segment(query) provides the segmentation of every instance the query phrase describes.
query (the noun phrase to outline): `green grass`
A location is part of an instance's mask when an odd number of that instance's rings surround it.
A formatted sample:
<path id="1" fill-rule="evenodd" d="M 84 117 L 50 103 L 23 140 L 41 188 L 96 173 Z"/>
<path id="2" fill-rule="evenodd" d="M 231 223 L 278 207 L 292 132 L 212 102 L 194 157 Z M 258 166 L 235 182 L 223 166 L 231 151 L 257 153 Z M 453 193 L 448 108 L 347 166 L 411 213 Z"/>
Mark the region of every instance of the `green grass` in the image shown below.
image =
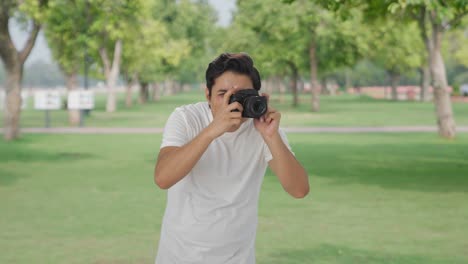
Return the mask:
<path id="1" fill-rule="evenodd" d="M 435 126 L 436 122 L 434 111 L 434 105 L 430 102 L 397 102 L 373 99 L 368 97 L 362 97 L 354 95 L 326 96 L 321 96 L 321 110 L 317 113 L 310 112 L 310 94 L 302 94 L 300 98 L 300 105 L 296 108 L 291 107 L 291 95 L 282 96 L 278 95 L 272 95 L 272 105 L 283 113 L 282 126 L 382 126 L 427 125 Z M 163 127 L 169 115 L 176 106 L 205 100 L 203 92 L 198 91 L 168 96 L 163 96 L 159 102 L 153 102 L 146 105 L 136 105 L 128 110 L 124 105 L 124 95 L 119 93 L 119 100 L 118 111 L 114 113 L 105 113 L 105 96 L 99 95 L 96 99 L 96 108 L 85 120 L 85 126 L 96 127 Z M 22 112 L 21 121 L 21 127 L 43 127 L 45 116 L 44 111 L 35 111 L 30 107 Z M 468 125 L 468 103 L 452 103 L 457 124 L 462 125 Z M 51 127 L 60 127 L 67 126 L 67 111 L 51 111 Z M 28 105 L 32 106 L 32 99 Z"/>
<path id="2" fill-rule="evenodd" d="M 311 192 L 304 200 L 295 200 L 285 193 L 275 177 L 268 173 L 265 178 L 260 199 L 259 224 L 257 239 L 257 259 L 259 264 L 320 263 L 399 263 L 407 264 L 468 263 L 468 144 L 468 136 L 461 133 L 455 141 L 443 140 L 431 133 L 394 134 L 290 134 L 289 138 L 298 159 L 304 164 L 311 176 Z M 156 188 L 152 180 L 152 172 L 161 137 L 157 135 L 25 135 L 17 142 L 10 143 L 0 142 L 0 263 L 152 263 L 155 257 L 165 200 L 165 192 Z"/>

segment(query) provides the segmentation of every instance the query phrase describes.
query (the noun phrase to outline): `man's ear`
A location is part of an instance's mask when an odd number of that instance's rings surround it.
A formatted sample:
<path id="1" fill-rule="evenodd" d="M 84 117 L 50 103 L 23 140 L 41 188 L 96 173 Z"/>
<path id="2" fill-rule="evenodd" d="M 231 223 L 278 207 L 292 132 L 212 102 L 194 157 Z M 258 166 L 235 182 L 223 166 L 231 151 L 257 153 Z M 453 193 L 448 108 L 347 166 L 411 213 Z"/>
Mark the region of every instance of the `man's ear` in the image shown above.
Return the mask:
<path id="1" fill-rule="evenodd" d="M 211 97 L 209 93 L 209 91 L 207 87 L 205 87 L 205 96 L 208 102 L 210 101 Z"/>

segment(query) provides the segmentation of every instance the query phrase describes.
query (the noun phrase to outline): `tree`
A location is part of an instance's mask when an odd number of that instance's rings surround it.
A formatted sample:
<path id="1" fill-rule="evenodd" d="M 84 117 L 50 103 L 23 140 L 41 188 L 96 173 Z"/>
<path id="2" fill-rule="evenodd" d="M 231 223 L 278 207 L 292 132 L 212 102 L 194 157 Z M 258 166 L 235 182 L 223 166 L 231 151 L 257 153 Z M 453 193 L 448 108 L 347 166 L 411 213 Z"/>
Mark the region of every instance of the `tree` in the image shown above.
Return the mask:
<path id="1" fill-rule="evenodd" d="M 468 2 L 465 0 L 442 1 L 438 0 L 414 0 L 410 1 L 390 0 L 386 1 L 376 0 L 356 0 L 342 1 L 320 0 L 319 2 L 324 6 L 333 10 L 345 10 L 352 6 L 359 5 L 363 7 L 367 16 L 372 17 L 392 16 L 395 18 L 404 19 L 418 22 L 422 38 L 429 56 L 429 63 L 434 91 L 434 101 L 439 135 L 445 138 L 454 138 L 456 134 L 456 128 L 447 82 L 446 70 L 441 50 L 444 33 L 457 27 L 461 21 L 468 13 Z"/>
<path id="2" fill-rule="evenodd" d="M 369 55 L 373 62 L 385 69 L 390 78 L 392 90 L 392 99 L 397 101 L 397 89 L 401 75 L 410 72 L 420 66 L 423 60 L 421 50 L 423 45 L 421 40 L 418 36 L 418 28 L 414 23 L 405 25 L 389 19 L 384 19 L 384 20 L 374 23 L 370 26 L 373 33 Z"/>
<path id="3" fill-rule="evenodd" d="M 419 0 L 408 6 L 402 5 L 395 3 L 388 8 L 396 13 L 399 9 L 403 12 L 408 12 L 413 13 L 419 11 L 420 16 L 415 18 L 420 22 L 420 28 L 427 51 L 429 55 L 429 63 L 432 80 L 432 85 L 434 89 L 434 97 L 439 135 L 446 138 L 454 138 L 456 134 L 456 126 L 451 103 L 450 94 L 447 88 L 448 84 L 447 81 L 445 64 L 442 55 L 442 41 L 444 32 L 450 28 L 456 26 L 459 21 L 464 15 L 468 14 L 468 3 L 465 1 L 454 1 L 446 3 L 445 1 L 423 1 Z M 429 20 L 429 26 L 428 28 L 426 20 Z"/>
<path id="4" fill-rule="evenodd" d="M 154 11 L 154 16 L 164 23 L 167 27 L 171 39 L 177 42 L 183 42 L 187 43 L 186 55 L 180 57 L 180 62 L 176 65 L 168 63 L 164 63 L 167 75 L 170 78 L 176 79 L 182 83 L 200 82 L 204 82 L 203 74 L 206 69 L 206 62 L 212 59 L 215 55 L 217 44 L 224 39 L 215 39 L 219 34 L 219 29 L 216 25 L 216 13 L 212 6 L 205 0 L 191 1 L 187 0 L 179 1 L 165 1 Z"/>
<path id="5" fill-rule="evenodd" d="M 273 69 L 281 71 L 288 66 L 294 83 L 298 75 L 308 71 L 312 88 L 312 111 L 318 111 L 320 107 L 319 100 L 320 91 L 319 76 L 338 68 L 353 65 L 361 55 L 366 42 L 360 39 L 367 34 L 362 33 L 359 28 L 354 26 L 352 21 L 343 21 L 332 13 L 309 1 L 295 1 L 291 4 L 275 1 L 240 1 L 238 9 L 238 13 L 235 18 L 244 27 L 256 33 L 259 37 L 259 47 L 254 50 L 262 55 L 266 63 L 274 64 Z M 297 105 L 297 98 L 296 85 L 293 85 L 294 100 L 292 104 Z M 355 14 L 356 21 L 360 20 L 360 14 Z"/>
<path id="6" fill-rule="evenodd" d="M 88 14 L 89 3 L 83 0 L 79 1 L 65 0 L 66 1 L 50 0 L 49 6 L 50 10 L 50 14 L 47 18 L 45 29 L 45 34 L 54 59 L 59 64 L 60 68 L 65 76 L 65 82 L 68 91 L 76 90 L 78 85 L 77 80 L 78 74 L 85 58 L 85 49 L 88 39 L 86 35 L 88 28 Z M 73 126 L 79 125 L 80 121 L 80 110 L 68 110 L 69 116 L 69 124 Z"/>
<path id="7" fill-rule="evenodd" d="M 455 91 L 462 85 L 468 83 L 468 48 L 466 44 L 468 41 L 468 19 L 466 19 L 464 24 L 460 27 L 456 29 L 449 32 L 446 35 L 443 46 L 443 53 L 447 69 L 447 78 L 449 83 L 451 84 Z"/>
<path id="8" fill-rule="evenodd" d="M 455 62 L 467 68 L 468 68 L 468 44 L 467 46 L 468 40 L 468 21 L 466 21 L 465 26 L 452 31 L 447 34 L 447 42 L 446 40 L 447 52 L 443 55 L 453 55 Z"/>
<path id="9" fill-rule="evenodd" d="M 138 39 L 138 42 L 134 41 L 128 42 L 126 48 L 123 53 L 123 62 L 122 66 L 129 86 L 127 88 L 127 106 L 131 105 L 131 94 L 129 90 L 132 83 L 140 82 L 140 103 L 146 103 L 149 99 L 149 94 L 148 85 L 162 80 L 168 68 L 177 67 L 181 62 L 182 58 L 189 55 L 190 51 L 190 45 L 186 39 L 176 40 L 171 37 L 166 26 L 149 15 L 146 19 L 142 19 L 139 26 L 130 33 L 133 39 Z M 142 14 L 141 18 L 145 17 Z"/>
<path id="10" fill-rule="evenodd" d="M 227 31 L 224 44 L 222 46 L 224 50 L 229 50 L 244 51 L 250 53 L 254 58 L 257 66 L 264 77 L 289 75 L 291 92 L 293 93 L 293 106 L 298 106 L 297 81 L 301 71 L 307 67 L 307 58 L 302 57 L 304 44 L 300 41 L 305 40 L 297 32 L 290 29 L 296 25 L 296 21 L 289 19 L 293 11 L 291 7 L 280 3 L 275 4 L 274 1 L 243 1 L 239 3 L 238 10 L 234 17 L 234 21 L 231 27 Z M 273 78 L 278 81 L 279 78 Z"/>
<path id="11" fill-rule="evenodd" d="M 6 71 L 6 105 L 4 115 L 4 138 L 9 141 L 19 137 L 19 125 L 21 109 L 21 84 L 24 64 L 30 53 L 35 43 L 38 34 L 40 30 L 42 21 L 47 7 L 47 0 L 32 0 L 26 1 L 2 0 L 0 4 L 0 56 Z M 12 40 L 9 30 L 9 22 L 14 16 L 21 17 L 30 28 L 29 36 L 23 47 L 19 51 L 15 46 Z"/>
<path id="12" fill-rule="evenodd" d="M 116 111 L 116 93 L 115 88 L 120 73 L 121 59 L 123 46 L 126 41 L 136 41 L 133 39 L 128 39 L 129 34 L 138 23 L 138 16 L 142 9 L 142 0 L 118 0 L 114 1 L 98 0 L 89 0 L 90 24 L 89 33 L 90 37 L 89 44 L 91 50 L 95 52 L 94 56 L 99 58 L 100 64 L 106 80 L 106 84 L 108 92 L 106 106 L 106 112 L 112 112 Z"/>

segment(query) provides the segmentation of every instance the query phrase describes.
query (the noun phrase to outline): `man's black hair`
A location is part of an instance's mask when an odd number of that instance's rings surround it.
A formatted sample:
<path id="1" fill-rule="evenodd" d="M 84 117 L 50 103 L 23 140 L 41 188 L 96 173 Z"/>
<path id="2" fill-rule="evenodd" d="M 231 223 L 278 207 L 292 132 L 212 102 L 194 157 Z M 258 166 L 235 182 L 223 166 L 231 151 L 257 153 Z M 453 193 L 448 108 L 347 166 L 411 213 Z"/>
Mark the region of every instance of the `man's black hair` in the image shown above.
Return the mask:
<path id="1" fill-rule="evenodd" d="M 222 53 L 209 64 L 205 76 L 206 80 L 206 84 L 209 91 L 209 95 L 211 96 L 211 92 L 216 79 L 225 72 L 229 71 L 249 76 L 253 84 L 253 88 L 258 91 L 261 87 L 261 80 L 260 75 L 258 71 L 254 66 L 253 60 L 248 54 L 244 53 Z"/>

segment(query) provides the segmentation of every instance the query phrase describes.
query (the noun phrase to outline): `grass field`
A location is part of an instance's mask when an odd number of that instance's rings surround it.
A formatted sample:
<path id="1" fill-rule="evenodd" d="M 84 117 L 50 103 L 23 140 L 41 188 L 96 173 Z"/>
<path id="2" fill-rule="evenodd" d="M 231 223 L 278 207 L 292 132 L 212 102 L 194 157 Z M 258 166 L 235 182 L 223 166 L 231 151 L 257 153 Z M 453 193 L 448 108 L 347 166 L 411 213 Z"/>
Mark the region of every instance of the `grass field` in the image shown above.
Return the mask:
<path id="1" fill-rule="evenodd" d="M 435 125 L 434 105 L 430 102 L 423 103 L 419 102 L 398 102 L 379 100 L 354 95 L 326 96 L 321 96 L 321 111 L 317 113 L 310 112 L 310 94 L 301 94 L 300 99 L 300 106 L 296 109 L 291 107 L 291 95 L 282 96 L 278 95 L 272 95 L 272 105 L 280 110 L 284 117 L 282 121 L 283 126 L 374 126 Z M 85 120 L 85 126 L 94 127 L 163 127 L 168 116 L 176 106 L 205 100 L 202 91 L 195 91 L 171 96 L 163 96 L 159 102 L 145 105 L 137 105 L 129 109 L 125 109 L 123 94 L 119 95 L 118 111 L 114 113 L 105 113 L 105 99 L 103 95 L 97 96 L 96 101 L 96 108 Z M 21 127 L 43 127 L 45 123 L 45 115 L 43 111 L 32 110 L 32 99 L 28 109 L 22 112 Z M 468 103 L 453 103 L 454 114 L 458 125 L 468 125 Z M 51 111 L 51 127 L 57 127 L 67 126 L 67 111 L 60 111 Z"/>
<path id="2" fill-rule="evenodd" d="M 468 263 L 468 134 L 460 134 L 455 141 L 442 140 L 432 133 L 410 134 L 290 134 L 289 138 L 297 157 L 306 166 L 311 178 L 311 192 L 303 201 L 290 198 L 282 189 L 276 178 L 269 173 L 265 177 L 260 200 L 259 225 L 257 239 L 257 259 L 259 264 L 348 263 L 400 263 L 405 264 Z M 153 263 L 158 242 L 160 225 L 165 203 L 165 192 L 156 188 L 152 179 L 152 171 L 161 136 L 157 135 L 24 135 L 20 141 L 11 143 L 0 142 L 0 263 Z"/>

